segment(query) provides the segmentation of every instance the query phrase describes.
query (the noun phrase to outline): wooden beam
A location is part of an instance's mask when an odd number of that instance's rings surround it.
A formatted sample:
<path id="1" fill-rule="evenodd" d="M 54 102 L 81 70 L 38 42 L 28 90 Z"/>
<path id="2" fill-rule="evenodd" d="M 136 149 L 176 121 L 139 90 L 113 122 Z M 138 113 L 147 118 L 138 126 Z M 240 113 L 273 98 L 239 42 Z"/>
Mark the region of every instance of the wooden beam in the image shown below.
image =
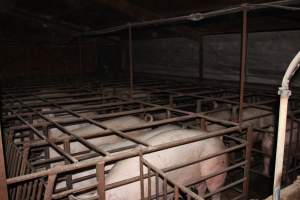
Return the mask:
<path id="1" fill-rule="evenodd" d="M 133 17 L 140 21 L 143 21 L 157 19 L 165 17 L 158 14 L 133 4 L 126 0 L 113 0 L 115 1 L 109 0 L 98 0 L 98 2 L 104 5 L 106 5 L 115 10 L 128 16 Z M 172 27 L 164 28 L 179 35 L 193 40 L 199 41 L 199 38 L 201 38 L 201 34 L 193 29 L 183 26 L 179 26 L 181 27 Z"/>

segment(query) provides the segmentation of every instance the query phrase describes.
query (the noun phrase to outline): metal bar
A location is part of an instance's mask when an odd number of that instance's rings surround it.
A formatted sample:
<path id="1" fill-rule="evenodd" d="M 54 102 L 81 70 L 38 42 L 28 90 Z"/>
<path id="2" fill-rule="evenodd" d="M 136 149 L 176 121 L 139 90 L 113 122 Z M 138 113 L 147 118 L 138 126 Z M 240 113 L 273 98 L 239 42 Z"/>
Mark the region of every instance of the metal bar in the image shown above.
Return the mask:
<path id="1" fill-rule="evenodd" d="M 57 175 L 58 174 L 53 174 L 48 176 L 48 180 L 44 196 L 44 200 L 50 200 L 52 199 L 52 195 L 54 187 L 55 182 Z"/>
<path id="2" fill-rule="evenodd" d="M 227 149 L 223 151 L 208 155 L 197 160 L 189 162 L 183 163 L 166 168 L 160 170 L 165 173 L 175 170 L 204 161 L 218 156 L 224 154 L 241 149 L 246 147 L 246 144 L 241 144 Z M 123 181 L 119 181 L 119 182 L 113 184 L 107 185 L 106 189 L 109 190 L 109 189 L 117 187 L 135 182 L 140 180 L 140 176 L 138 176 Z M 233 166 L 231 166 L 223 170 L 207 176 L 206 176 L 196 182 L 200 182 L 219 174 L 226 172 L 240 166 L 245 164 L 245 161 Z M 69 191 L 65 191 L 60 194 L 56 194 L 54 199 L 58 199 L 67 196 L 72 193 L 80 191 L 70 190 Z M 156 177 L 156 182 L 159 183 L 159 179 L 160 178 Z M 159 191 L 159 187 L 157 184 L 156 186 L 157 191 Z M 98 186 L 96 185 L 89 187 L 91 188 L 96 187 Z M 144 178 L 148 177 L 148 175 L 147 174 Z M 90 188 L 85 188 L 88 190 Z M 83 188 L 81 191 L 83 192 Z"/>
<path id="3" fill-rule="evenodd" d="M 70 145 L 70 141 L 67 139 L 65 139 L 63 145 L 64 143 L 64 149 L 67 153 L 71 153 Z M 66 180 L 66 185 L 68 189 L 71 189 L 72 187 L 72 175 L 69 175 L 68 173 Z M 69 164 L 71 163 L 67 160 L 66 159 L 65 164 Z M 49 154 L 47 158 L 51 158 L 49 156 Z"/>
<path id="4" fill-rule="evenodd" d="M 246 200 L 248 197 L 249 189 L 250 179 L 250 175 L 251 161 L 252 143 L 253 131 L 252 127 L 249 127 L 247 130 L 247 140 L 246 153 L 245 158 L 246 162 L 244 170 L 244 177 L 246 178 L 243 183 L 243 195 L 244 193 Z"/>
<path id="5" fill-rule="evenodd" d="M 5 166 L 4 151 L 3 145 L 2 138 L 4 138 L 2 134 L 2 128 L 0 123 L 0 191 L 1 199 L 6 200 L 8 200 L 8 191 L 6 181 L 6 170 Z"/>
<path id="6" fill-rule="evenodd" d="M 246 74 L 245 73 L 247 63 L 247 59 L 248 39 L 248 18 L 247 14 L 248 12 L 247 8 L 243 8 L 243 21 L 242 38 L 241 55 L 241 59 L 240 78 L 240 91 L 239 110 L 239 117 L 238 121 L 241 122 L 243 119 L 243 111 L 244 97 L 245 79 Z"/>
<path id="7" fill-rule="evenodd" d="M 193 137 L 184 139 L 183 140 L 170 142 L 155 146 L 151 146 L 151 148 L 145 148 L 141 150 L 133 150 L 129 152 L 124 152 L 104 157 L 105 158 L 96 158 L 92 160 L 88 160 L 81 162 L 67 165 L 63 166 L 59 166 L 49 169 L 43 171 L 35 172 L 29 175 L 25 175 L 17 177 L 7 179 L 7 184 L 13 184 L 18 182 L 30 180 L 48 175 L 48 174 L 68 172 L 70 171 L 87 167 L 95 166 L 97 162 L 102 160 L 108 163 L 119 160 L 132 157 L 139 155 L 139 151 L 141 151 L 145 154 L 146 153 L 150 153 L 170 148 L 198 141 L 203 140 L 214 137 L 217 137 L 232 132 L 241 130 L 242 127 L 238 126 L 212 132 L 206 135 Z"/>
<path id="8" fill-rule="evenodd" d="M 132 44 L 132 28 L 130 25 L 128 28 L 128 46 L 129 50 L 128 48 L 129 54 L 128 53 L 129 57 L 129 78 L 130 82 L 129 89 L 129 96 L 132 100 L 133 96 L 133 61 Z"/>
<path id="9" fill-rule="evenodd" d="M 56 103 L 51 102 L 51 104 L 77 117 L 84 119 L 92 124 L 105 129 L 110 130 L 115 134 L 123 138 L 125 138 L 129 140 L 139 144 L 143 144 L 145 146 L 149 146 L 147 143 L 142 141 L 138 139 L 125 134 L 121 131 L 117 130 L 113 128 L 108 127 L 96 121 L 84 116 L 77 113 L 73 111 L 72 110 L 61 106 Z M 68 134 L 73 136 L 82 143 L 88 147 L 92 148 L 95 151 L 104 155 L 109 155 L 109 153 L 94 145 L 86 141 L 81 137 L 68 131 L 63 127 L 56 122 L 55 122 L 47 117 L 40 115 L 43 118 L 55 124 L 60 130 L 66 130 L 64 131 L 69 132 Z M 42 98 L 39 98 L 45 101 L 50 102 Z"/>
<path id="10" fill-rule="evenodd" d="M 140 191 L 141 197 L 139 197 L 143 200 L 144 200 L 144 177 L 143 166 L 144 168 L 143 155 L 141 151 L 139 153 L 139 158 L 140 174 Z"/>
<path id="11" fill-rule="evenodd" d="M 250 10 L 256 10 L 260 9 L 273 7 L 276 6 L 276 8 L 287 9 L 296 9 L 294 8 L 288 7 L 284 8 L 279 6 L 282 5 L 288 5 L 297 3 L 297 1 L 293 0 L 283 0 L 281 1 L 277 1 L 259 4 L 247 4 L 246 6 L 242 4 L 238 6 L 230 8 L 228 8 L 212 11 L 206 12 L 204 13 L 198 12 L 187 15 L 168 18 L 152 20 L 150 21 L 137 22 L 118 26 L 108 28 L 100 30 L 94 31 L 90 31 L 83 34 L 81 35 L 84 36 L 93 36 L 111 33 L 123 30 L 128 29 L 128 27 L 138 27 L 149 26 L 167 24 L 178 22 L 187 21 L 199 21 L 210 18 L 218 16 L 220 16 L 237 13 L 242 11 L 244 7 L 245 7 Z"/>
<path id="12" fill-rule="evenodd" d="M 98 184 L 97 185 L 97 191 L 99 198 L 99 200 L 105 200 L 105 173 L 104 175 L 105 167 L 105 162 L 101 161 L 97 163 L 96 168 L 96 175 Z"/>
<path id="13" fill-rule="evenodd" d="M 89 142 L 88 142 L 81 137 L 69 131 L 61 125 L 48 117 L 45 116 L 41 114 L 41 113 L 26 105 L 21 101 L 17 99 L 19 103 L 23 105 L 26 107 L 42 118 L 51 123 L 55 125 L 55 127 L 67 134 L 70 135 L 87 147 L 95 151 L 100 154 L 104 155 L 108 155 L 109 153 L 106 152 Z M 64 151 L 64 150 L 54 144 L 55 145 L 50 145 L 53 147 L 65 156 L 67 156 L 67 158 L 73 162 L 77 162 L 77 160 L 65 152 Z M 46 137 L 44 135 L 43 139 L 47 139 L 47 142 L 51 141 Z M 25 123 L 30 124 L 24 120 L 21 120 Z M 39 136 L 42 134 L 38 134 Z"/>

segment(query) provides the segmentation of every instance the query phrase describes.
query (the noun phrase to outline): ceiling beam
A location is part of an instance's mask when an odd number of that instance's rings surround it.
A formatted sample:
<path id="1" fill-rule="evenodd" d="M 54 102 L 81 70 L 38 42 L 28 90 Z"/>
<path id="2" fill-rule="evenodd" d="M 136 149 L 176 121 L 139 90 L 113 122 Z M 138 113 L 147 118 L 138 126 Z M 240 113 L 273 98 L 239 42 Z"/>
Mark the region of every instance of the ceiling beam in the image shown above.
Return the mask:
<path id="1" fill-rule="evenodd" d="M 128 2 L 128 0 L 113 0 L 115 1 L 109 0 L 97 0 L 98 2 L 111 8 L 121 13 L 126 14 L 126 15 L 134 18 L 140 21 L 144 21 L 148 20 L 159 19 L 165 17 L 158 14 L 141 7 Z M 201 33 L 198 32 L 191 28 L 183 26 L 179 26 L 181 27 L 173 27 L 163 28 L 166 29 L 183 37 L 185 37 L 194 40 L 199 41 L 201 37 Z"/>

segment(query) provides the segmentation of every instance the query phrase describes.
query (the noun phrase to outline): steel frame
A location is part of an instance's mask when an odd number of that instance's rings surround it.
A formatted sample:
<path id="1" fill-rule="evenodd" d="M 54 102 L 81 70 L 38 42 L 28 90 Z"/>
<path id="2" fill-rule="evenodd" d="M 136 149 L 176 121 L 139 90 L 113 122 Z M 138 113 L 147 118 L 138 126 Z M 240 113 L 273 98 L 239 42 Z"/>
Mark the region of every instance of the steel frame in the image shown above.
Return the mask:
<path id="1" fill-rule="evenodd" d="M 6 123 L 11 122 L 17 119 L 22 121 L 25 125 L 7 126 L 8 134 L 6 138 L 6 144 L 11 146 L 7 155 L 10 158 L 14 158 L 16 154 L 18 158 L 23 157 L 22 162 L 19 161 L 16 167 L 7 180 L 9 187 L 16 186 L 21 189 L 12 190 L 11 194 L 19 196 L 29 195 L 28 191 L 34 190 L 36 196 L 41 195 L 38 193 L 45 193 L 44 198 L 46 199 L 57 198 L 62 195 L 66 194 L 71 195 L 70 191 L 63 191 L 57 194 L 52 194 L 54 181 L 58 178 L 57 174 L 69 172 L 90 166 L 94 166 L 101 160 L 106 163 L 110 163 L 114 161 L 138 155 L 141 152 L 134 152 L 129 154 L 121 153 L 117 156 L 112 156 L 112 154 L 98 149 L 85 142 L 86 139 L 99 136 L 98 134 L 88 135 L 82 138 L 78 138 L 68 131 L 64 129 L 64 125 L 88 122 L 98 126 L 103 127 L 97 120 L 119 116 L 133 114 L 162 111 L 166 113 L 172 117 L 164 120 L 155 121 L 145 126 L 135 127 L 125 130 L 120 130 L 108 129 L 102 133 L 102 136 L 113 134 L 119 135 L 138 144 L 142 144 L 147 146 L 147 144 L 130 137 L 124 133 L 129 131 L 157 126 L 163 124 L 171 123 L 189 120 L 201 121 L 206 120 L 218 123 L 223 123 L 227 126 L 234 126 L 231 128 L 227 128 L 212 135 L 216 136 L 240 130 L 236 123 L 229 122 L 214 119 L 197 114 L 176 109 L 136 100 L 125 100 L 121 98 L 116 98 L 121 101 L 118 102 L 96 105 L 78 106 L 71 109 L 62 106 L 75 102 L 71 100 L 63 101 L 55 101 L 56 98 L 60 99 L 65 96 L 59 96 L 47 98 L 38 97 L 34 92 L 30 97 L 23 97 L 19 98 L 13 95 L 5 95 L 4 103 L 5 101 L 4 109 L 11 112 L 11 116 L 3 116 Z M 30 167 L 26 165 L 29 152 L 31 151 L 27 150 L 47 146 L 58 147 L 57 144 L 64 144 L 65 149 L 60 149 L 61 157 L 51 160 L 42 161 L 35 160 Z M 120 110 L 116 113 L 105 113 L 90 119 L 79 114 L 78 111 L 89 111 L 95 108 L 99 108 L 113 105 L 111 104 L 125 107 L 129 104 L 137 104 L 136 109 L 125 111 Z M 32 133 L 42 136 L 39 131 L 43 130 L 47 136 L 47 130 L 51 127 L 55 127 L 60 129 L 68 135 L 66 138 L 53 140 L 43 136 L 41 140 L 31 142 L 24 139 L 25 137 L 33 138 Z M 70 155 L 67 150 L 70 142 L 75 140 L 83 143 L 91 149 L 97 151 L 97 153 L 89 153 L 81 155 Z M 33 172 L 29 168 L 46 165 L 52 162 L 61 161 L 66 160 L 66 165 L 59 168 L 48 169 L 38 172 Z M 56 122 L 45 116 L 51 113 L 59 113 L 73 115 L 78 119 L 59 121 Z M 162 145 L 158 147 L 149 147 L 144 149 L 143 153 L 150 153 L 159 150 L 191 142 L 197 140 L 193 140 Z M 25 134 L 22 140 L 14 143 L 14 134 L 21 131 L 31 133 Z M 80 95 L 74 94 L 71 97 L 80 98 L 80 102 L 88 102 L 93 101 L 93 98 L 84 98 L 84 94 Z M 44 106 L 52 106 L 56 108 L 51 111 L 39 111 L 37 108 Z M 39 124 L 32 124 L 33 119 L 37 116 L 38 116 L 46 121 Z M 23 99 L 28 100 L 33 100 L 38 99 L 43 101 L 39 103 L 29 104 L 24 104 Z M 20 107 L 13 105 L 11 106 L 7 103 L 19 102 Z M 93 157 L 97 160 L 93 162 L 84 159 Z M 85 95 L 98 95 L 95 91 Z M 20 149 L 18 154 L 11 149 Z M 22 170 L 16 174 L 21 165 Z M 22 181 L 27 184 L 19 186 Z M 97 176 L 99 181 L 104 177 Z M 101 169 L 101 165 L 97 165 L 97 169 Z M 108 99 L 113 99 L 109 97 L 102 97 Z M 105 157 L 99 157 L 99 155 L 105 155 Z M 22 138 L 20 135 L 16 138 Z M 78 159 L 82 161 L 77 163 Z"/>

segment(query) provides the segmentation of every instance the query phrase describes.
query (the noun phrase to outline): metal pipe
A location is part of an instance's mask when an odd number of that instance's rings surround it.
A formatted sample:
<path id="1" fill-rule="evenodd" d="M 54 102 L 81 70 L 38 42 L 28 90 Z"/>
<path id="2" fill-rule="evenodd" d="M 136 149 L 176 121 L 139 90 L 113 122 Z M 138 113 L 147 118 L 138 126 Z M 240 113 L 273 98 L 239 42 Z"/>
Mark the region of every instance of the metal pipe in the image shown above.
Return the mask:
<path id="1" fill-rule="evenodd" d="M 161 25 L 180 22 L 187 21 L 202 21 L 202 20 L 214 17 L 237 13 L 243 11 L 244 7 L 245 9 L 244 3 L 240 5 L 235 7 L 211 11 L 202 13 L 200 12 L 192 13 L 188 15 L 174 17 L 168 18 L 159 19 L 147 21 L 131 23 L 129 24 L 125 24 L 100 30 L 92 31 L 87 32 L 80 35 L 81 36 L 93 36 L 107 34 L 128 29 L 130 27 L 140 27 L 157 25 Z M 291 5 L 299 2 L 296 0 L 283 0 L 281 1 L 277 1 L 265 3 L 257 4 L 247 4 L 247 9 L 252 10 L 257 10 L 265 8 L 272 8 L 276 7 L 278 9 L 295 10 L 299 10 L 295 7 L 289 7 L 286 5 Z"/>
<path id="2" fill-rule="evenodd" d="M 273 200 L 280 200 L 280 195 L 281 181 L 283 164 L 284 150 L 285 144 L 286 124 L 288 105 L 288 101 L 290 94 L 291 96 L 291 92 L 289 89 L 289 83 L 291 79 L 297 70 L 298 70 L 300 61 L 300 52 L 298 52 L 298 53 L 292 61 L 287 69 L 282 81 L 282 86 L 279 88 L 278 93 L 280 96 L 279 120 L 278 125 L 277 146 L 276 152 L 275 171 L 274 177 L 273 194 Z"/>
<path id="3" fill-rule="evenodd" d="M 129 60 L 129 74 L 130 81 L 129 96 L 131 100 L 133 96 L 133 63 L 132 46 L 132 28 L 130 25 L 128 28 L 129 33 L 128 31 L 128 38 L 129 36 L 128 40 Z"/>
<path id="4" fill-rule="evenodd" d="M 3 145 L 4 143 L 2 141 L 2 132 L 1 123 L 0 126 L 0 191 L 1 199 L 6 200 L 8 200 L 8 193 L 6 181 L 6 176 L 5 163 L 4 156 Z"/>
<path id="5" fill-rule="evenodd" d="M 245 70 L 247 62 L 247 55 L 248 29 L 248 18 L 247 14 L 248 12 L 246 6 L 243 10 L 243 21 L 242 38 L 241 55 L 241 59 L 240 78 L 240 91 L 239 110 L 239 116 L 238 121 L 239 123 L 242 122 L 243 116 L 243 112 L 244 96 L 245 78 Z"/>

